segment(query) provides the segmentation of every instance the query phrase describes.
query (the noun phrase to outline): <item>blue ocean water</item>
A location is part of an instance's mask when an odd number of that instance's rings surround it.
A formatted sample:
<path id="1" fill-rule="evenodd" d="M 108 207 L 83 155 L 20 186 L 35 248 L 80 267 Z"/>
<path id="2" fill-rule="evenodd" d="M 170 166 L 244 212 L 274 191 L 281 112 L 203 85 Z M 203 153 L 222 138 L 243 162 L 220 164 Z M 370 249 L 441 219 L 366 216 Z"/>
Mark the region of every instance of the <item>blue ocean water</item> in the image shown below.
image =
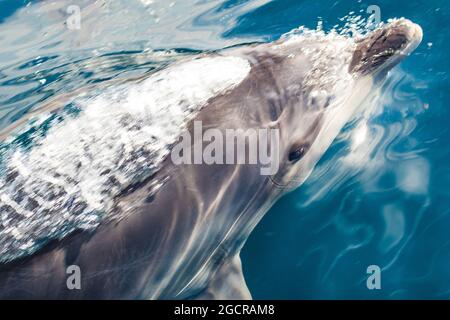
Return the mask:
<path id="1" fill-rule="evenodd" d="M 379 109 L 354 128 L 350 124 L 337 139 L 304 185 L 278 202 L 253 232 L 241 254 L 245 276 L 254 299 L 357 299 L 450 298 L 450 163 L 447 158 L 450 154 L 448 119 L 450 55 L 446 41 L 450 41 L 450 8 L 445 0 L 356 1 L 342 0 L 303 1 L 299 0 L 170 1 L 126 0 L 106 4 L 102 1 L 45 1 L 0 0 L 0 129 L 19 120 L 51 98 L 90 85 L 150 73 L 184 55 L 252 41 L 272 41 L 300 25 L 315 29 L 319 21 L 325 30 L 344 23 L 347 15 L 368 17 L 367 9 L 371 4 L 379 7 L 382 20 L 398 17 L 406 17 L 421 25 L 424 31 L 424 41 L 417 51 L 393 71 L 384 87 Z M 371 264 L 381 267 L 381 290 L 369 290 L 366 285 L 367 269 Z M 74 3 L 81 7 L 80 28 L 71 29 L 67 20 L 74 12 L 66 9 Z M 355 141 L 359 141 L 359 147 L 352 149 Z"/>

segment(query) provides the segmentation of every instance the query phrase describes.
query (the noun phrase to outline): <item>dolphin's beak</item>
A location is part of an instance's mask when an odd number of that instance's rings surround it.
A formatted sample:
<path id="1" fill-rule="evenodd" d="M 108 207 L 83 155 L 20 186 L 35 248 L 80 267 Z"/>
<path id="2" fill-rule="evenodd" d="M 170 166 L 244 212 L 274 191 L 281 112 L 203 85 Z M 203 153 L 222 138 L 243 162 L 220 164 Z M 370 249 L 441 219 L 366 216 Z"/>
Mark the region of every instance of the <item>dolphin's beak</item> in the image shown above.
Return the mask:
<path id="1" fill-rule="evenodd" d="M 372 32 L 362 39 L 358 41 L 349 70 L 353 73 L 363 75 L 372 73 L 386 72 L 395 66 L 405 57 L 412 53 L 422 41 L 423 33 L 420 26 L 406 19 L 399 19 L 385 25 Z"/>

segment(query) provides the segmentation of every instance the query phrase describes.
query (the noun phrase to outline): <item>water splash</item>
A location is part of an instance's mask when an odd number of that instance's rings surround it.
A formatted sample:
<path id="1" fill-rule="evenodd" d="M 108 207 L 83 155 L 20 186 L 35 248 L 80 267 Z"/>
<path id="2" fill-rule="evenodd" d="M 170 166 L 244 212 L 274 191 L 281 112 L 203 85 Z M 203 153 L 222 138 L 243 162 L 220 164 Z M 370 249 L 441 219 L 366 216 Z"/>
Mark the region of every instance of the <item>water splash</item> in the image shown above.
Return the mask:
<path id="1" fill-rule="evenodd" d="M 4 177 L 0 181 L 0 210 L 1 214 L 0 255 L 2 261 L 13 259 L 37 249 L 45 243 L 44 239 L 61 238 L 77 229 L 92 229 L 105 219 L 119 218 L 125 214 L 121 211 L 118 218 L 111 214 L 115 196 L 132 185 L 143 181 L 154 174 L 168 154 L 170 145 L 174 143 L 188 123 L 210 98 L 230 90 L 242 81 L 250 71 L 250 65 L 246 60 L 234 57 L 212 57 L 193 60 L 172 66 L 151 76 L 141 82 L 112 87 L 100 94 L 92 97 L 76 97 L 73 103 L 78 110 L 73 117 L 65 115 L 54 121 L 50 129 L 40 134 L 33 132 L 33 147 L 15 149 L 3 157 Z M 42 124 L 50 118 L 43 114 L 38 122 Z"/>

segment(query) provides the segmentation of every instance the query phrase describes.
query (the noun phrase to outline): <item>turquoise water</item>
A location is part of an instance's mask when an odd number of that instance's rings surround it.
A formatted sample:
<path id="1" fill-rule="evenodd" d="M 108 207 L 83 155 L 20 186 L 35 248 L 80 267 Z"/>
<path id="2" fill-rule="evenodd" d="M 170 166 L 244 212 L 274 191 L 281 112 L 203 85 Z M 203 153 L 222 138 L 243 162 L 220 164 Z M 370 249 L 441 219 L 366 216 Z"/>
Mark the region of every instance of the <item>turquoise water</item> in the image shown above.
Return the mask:
<path id="1" fill-rule="evenodd" d="M 299 26 L 315 28 L 320 20 L 325 30 L 344 23 L 340 18 L 350 14 L 368 17 L 366 10 L 372 3 L 379 6 L 382 20 L 404 16 L 421 25 L 424 31 L 424 41 L 417 51 L 390 74 L 378 109 L 355 127 L 350 124 L 338 138 L 305 184 L 275 205 L 252 234 L 242 252 L 244 273 L 254 298 L 261 299 L 332 299 L 355 298 L 361 299 L 450 298 L 450 161 L 448 118 L 450 56 L 446 41 L 450 40 L 450 12 L 447 1 L 327 1 L 267 1 L 173 1 L 124 0 L 104 5 L 102 1 L 38 1 L 0 0 L 0 129 L 19 120 L 53 97 L 85 87 L 150 73 L 186 55 L 252 41 L 271 41 Z M 73 2 L 81 6 L 81 29 L 70 30 L 65 23 L 68 17 L 67 8 Z M 368 265 L 378 265 L 381 269 L 381 290 L 368 290 L 366 286 Z M 354 142 L 362 137 L 360 145 L 353 151 Z"/>

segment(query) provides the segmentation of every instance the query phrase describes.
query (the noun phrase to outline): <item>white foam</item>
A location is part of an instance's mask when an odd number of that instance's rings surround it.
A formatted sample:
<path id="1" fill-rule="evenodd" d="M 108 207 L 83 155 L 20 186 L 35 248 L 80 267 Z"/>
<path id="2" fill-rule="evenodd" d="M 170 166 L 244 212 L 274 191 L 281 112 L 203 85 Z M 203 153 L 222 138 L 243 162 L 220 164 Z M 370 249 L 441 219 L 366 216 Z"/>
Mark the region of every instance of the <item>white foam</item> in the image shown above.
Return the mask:
<path id="1" fill-rule="evenodd" d="M 3 229 L 0 233 L 0 260 L 11 259 L 36 249 L 36 242 L 42 238 L 62 237 L 78 228 L 85 229 L 95 228 L 108 214 L 113 205 L 113 198 L 128 186 L 154 174 L 169 152 L 169 147 L 179 136 L 188 122 L 211 98 L 235 87 L 248 75 L 250 68 L 248 61 L 235 57 L 207 57 L 178 64 L 156 74 L 137 84 L 114 87 L 95 97 L 78 99 L 75 103 L 82 111 L 77 117 L 72 116 L 52 126 L 44 138 L 37 139 L 36 145 L 29 150 L 17 149 L 7 157 L 6 172 L 15 175 L 13 181 L 7 181 L 7 175 L 0 182 L 0 207 L 7 205 L 10 209 L 1 211 L 1 221 Z"/>
<path id="2" fill-rule="evenodd" d="M 339 34 L 335 29 L 327 33 L 319 29 L 315 30 L 311 30 L 304 27 L 300 27 L 289 32 L 282 36 L 283 41 L 281 42 L 280 47 L 284 47 L 295 46 L 300 48 L 302 54 L 307 57 L 311 64 L 310 71 L 306 74 L 305 79 L 302 85 L 305 88 L 313 88 L 317 93 L 322 92 L 325 96 L 332 92 L 341 92 L 348 87 L 348 83 L 352 81 L 352 76 L 348 71 L 348 66 L 351 60 L 356 45 L 353 38 Z"/>

